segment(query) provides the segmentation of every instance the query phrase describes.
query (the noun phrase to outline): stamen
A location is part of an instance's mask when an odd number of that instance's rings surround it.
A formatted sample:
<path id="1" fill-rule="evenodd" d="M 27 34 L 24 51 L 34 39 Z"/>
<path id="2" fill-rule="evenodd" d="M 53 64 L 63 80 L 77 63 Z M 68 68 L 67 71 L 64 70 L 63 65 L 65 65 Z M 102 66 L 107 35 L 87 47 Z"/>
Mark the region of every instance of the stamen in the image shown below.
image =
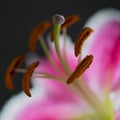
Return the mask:
<path id="1" fill-rule="evenodd" d="M 67 33 L 67 29 L 65 29 L 67 28 L 63 29 L 63 43 L 64 41 L 63 46 L 63 55 L 65 60 L 69 67 L 69 64 L 66 53 L 66 45 Z"/>
<path id="2" fill-rule="evenodd" d="M 44 33 L 51 25 L 52 24 L 48 21 L 44 21 L 46 22 L 43 22 L 37 25 L 33 30 L 30 36 L 29 45 L 30 50 L 33 52 L 34 52 L 36 47 L 35 48 L 36 45 L 36 41 L 37 43 L 38 37 L 40 37 L 43 33 L 44 35 Z"/>
<path id="3" fill-rule="evenodd" d="M 60 79 L 60 77 L 56 77 L 53 75 L 45 73 L 46 74 L 32 76 L 32 78 L 45 78 L 55 80 L 59 80 L 60 82 L 64 82 L 66 80 L 61 77 Z"/>
<path id="4" fill-rule="evenodd" d="M 22 63 L 25 58 L 25 57 L 26 56 L 22 55 L 20 56 L 19 56 L 15 58 L 14 59 L 11 63 L 6 71 L 5 78 L 5 83 L 8 89 L 14 89 L 14 85 L 13 85 L 12 81 L 14 77 L 16 72 L 15 71 L 16 68 L 18 68 L 18 66 Z"/>
<path id="5" fill-rule="evenodd" d="M 81 18 L 77 15 L 70 15 L 66 17 L 65 20 L 64 24 L 62 24 L 61 29 L 62 30 L 69 27 L 70 26 L 75 23 L 79 21 L 80 19 Z"/>
<path id="6" fill-rule="evenodd" d="M 25 73 L 26 71 L 26 69 L 22 68 L 17 68 L 13 71 L 21 73 Z"/>
<path id="7" fill-rule="evenodd" d="M 35 75 L 31 77 L 34 78 L 45 78 L 57 80 L 61 81 L 65 81 L 66 78 L 65 77 L 61 72 L 61 74 L 59 77 L 55 77 L 54 75 L 44 72 L 40 71 L 41 72 L 37 71 L 33 70 L 35 71 L 33 72 Z M 16 71 L 14 72 L 17 72 L 25 74 L 27 70 L 23 68 L 18 68 L 14 70 Z M 58 71 L 60 72 L 62 71 Z"/>
<path id="8" fill-rule="evenodd" d="M 31 94 L 29 90 L 30 86 L 30 80 L 33 72 L 36 66 L 37 67 L 39 63 L 38 61 L 36 62 L 35 62 L 28 66 L 27 70 L 26 68 L 26 73 L 24 74 L 22 82 L 22 86 L 23 90 L 26 94 L 27 95 L 30 97 L 31 97 Z"/>
<path id="9" fill-rule="evenodd" d="M 80 53 L 81 55 L 81 52 L 82 46 L 86 39 L 90 36 L 93 31 L 91 28 L 87 27 L 83 29 L 78 36 L 75 44 L 75 54 L 76 58 Z"/>
<path id="10" fill-rule="evenodd" d="M 93 60 L 93 56 L 91 55 L 88 56 L 88 54 L 78 65 L 74 72 L 73 72 L 67 81 L 67 85 L 68 84 L 72 83 L 75 79 L 79 78 L 88 67 L 89 67 Z"/>

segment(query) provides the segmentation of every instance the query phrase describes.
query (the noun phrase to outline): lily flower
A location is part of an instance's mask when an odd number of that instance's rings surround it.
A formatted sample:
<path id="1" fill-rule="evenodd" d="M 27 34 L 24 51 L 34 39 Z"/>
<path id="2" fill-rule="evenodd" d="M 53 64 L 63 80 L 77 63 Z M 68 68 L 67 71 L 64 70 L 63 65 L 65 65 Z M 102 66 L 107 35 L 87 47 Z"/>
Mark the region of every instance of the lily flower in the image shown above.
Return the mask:
<path id="1" fill-rule="evenodd" d="M 50 23 L 46 21 L 38 25 L 35 28 L 31 34 L 30 39 L 30 49 L 33 53 L 35 50 L 35 46 L 38 39 L 47 57 L 39 58 L 36 54 L 31 54 L 26 56 L 22 55 L 18 57 L 16 57 L 8 68 L 6 74 L 6 84 L 9 89 L 15 88 L 12 82 L 13 78 L 17 72 L 21 72 L 24 74 L 22 84 L 23 90 L 26 94 L 21 93 L 12 97 L 5 105 L 2 110 L 0 116 L 0 120 L 89 120 L 120 120 L 120 91 L 119 87 L 120 79 L 119 69 L 120 65 L 120 53 L 119 55 L 120 47 L 120 13 L 116 10 L 112 9 L 102 10 L 98 12 L 90 18 L 86 24 L 84 29 L 80 33 L 77 38 L 74 46 L 71 39 L 67 34 L 67 28 L 74 23 L 80 20 L 79 16 L 75 15 L 67 16 L 64 22 L 64 17 L 58 14 L 53 17 L 53 29 L 51 32 L 51 36 L 50 38 L 52 42 L 51 43 L 49 39 L 49 49 L 48 49 L 43 37 L 43 33 L 50 27 Z M 24 59 L 27 64 L 27 68 L 25 69 L 18 68 Z M 32 83 L 32 87 L 29 91 L 30 83 L 30 79 Z M 62 35 L 59 33 L 62 32 Z"/>

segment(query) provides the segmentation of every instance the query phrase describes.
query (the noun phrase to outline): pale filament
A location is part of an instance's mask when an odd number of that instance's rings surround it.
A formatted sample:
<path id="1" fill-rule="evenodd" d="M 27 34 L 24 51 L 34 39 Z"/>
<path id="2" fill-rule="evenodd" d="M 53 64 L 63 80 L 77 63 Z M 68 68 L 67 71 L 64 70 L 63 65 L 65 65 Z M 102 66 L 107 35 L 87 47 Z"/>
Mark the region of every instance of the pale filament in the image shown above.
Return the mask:
<path id="1" fill-rule="evenodd" d="M 45 72 L 35 71 L 34 69 L 33 76 L 31 77 L 36 78 L 47 78 L 52 79 L 53 77 L 53 79 L 65 81 L 66 77 L 62 76 L 56 77 L 55 76 Z M 24 73 L 22 74 L 26 73 L 26 69 L 21 68 L 17 68 L 16 67 L 15 72 Z"/>

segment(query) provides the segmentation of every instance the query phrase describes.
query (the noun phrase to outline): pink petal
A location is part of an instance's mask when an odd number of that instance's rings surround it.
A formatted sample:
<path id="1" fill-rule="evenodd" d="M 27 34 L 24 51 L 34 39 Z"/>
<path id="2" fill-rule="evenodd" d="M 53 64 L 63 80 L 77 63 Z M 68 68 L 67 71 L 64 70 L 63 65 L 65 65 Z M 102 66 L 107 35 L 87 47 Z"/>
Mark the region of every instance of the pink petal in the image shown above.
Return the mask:
<path id="1" fill-rule="evenodd" d="M 42 85 L 41 87 L 36 87 L 38 86 L 34 87 L 30 90 L 32 95 L 32 97 L 30 98 L 28 97 L 22 92 L 17 95 L 12 96 L 5 104 L 1 111 L 0 112 L 0 120 L 16 120 L 15 117 L 22 112 L 23 109 L 27 106 L 39 99 L 43 100 L 42 99 L 43 97 L 45 93 L 44 94 L 45 90 L 44 92 Z"/>
<path id="2" fill-rule="evenodd" d="M 120 110 L 116 112 L 116 119 L 114 120 L 120 120 Z"/>
<path id="3" fill-rule="evenodd" d="M 30 90 L 32 94 L 32 97 L 30 98 L 26 97 L 26 95 L 22 93 L 10 99 L 4 107 L 1 114 L 0 113 L 0 118 L 3 120 L 42 120 L 51 119 L 55 120 L 64 119 L 71 117 L 71 116 L 80 114 L 81 112 L 82 111 L 78 110 L 84 106 L 84 102 L 82 102 L 76 94 L 72 92 L 72 88 L 71 91 L 66 85 L 66 87 L 61 83 L 57 83 L 53 82 L 53 85 L 51 81 L 50 85 L 48 84 L 48 86 L 38 85 L 32 86 L 34 87 Z M 50 82 L 46 82 L 44 83 L 49 83 Z M 9 115 L 9 119 L 8 117 Z"/>
<path id="4" fill-rule="evenodd" d="M 114 88 L 120 83 L 120 76 L 119 72 L 120 64 L 120 53 L 119 55 L 120 49 L 120 14 L 118 11 L 111 9 L 107 9 L 109 10 L 102 10 L 94 15 L 90 20 L 87 25 L 94 29 L 95 32 L 93 34 L 88 41 L 90 42 L 86 42 L 85 46 L 83 48 L 83 57 L 86 53 L 91 54 L 93 54 L 94 58 L 94 60 L 88 71 L 86 71 L 86 78 L 89 80 L 93 87 L 96 86 L 98 87 L 99 86 L 103 87 L 108 81 L 105 80 L 113 81 L 111 83 L 111 87 Z"/>
<path id="5" fill-rule="evenodd" d="M 69 105 L 65 104 L 56 104 L 55 106 L 55 103 L 53 107 L 53 105 L 48 105 L 44 104 L 41 106 L 37 104 L 35 105 L 34 105 L 30 107 L 27 109 L 26 108 L 26 112 L 22 113 L 20 113 L 22 114 L 15 119 L 18 120 L 66 120 L 66 119 L 71 117 L 71 112 L 73 116 L 73 112 L 75 112 L 76 108 L 74 107 L 74 103 L 73 105 L 71 104 L 73 107 L 74 108 L 70 108 Z M 65 107 L 62 107 L 63 106 Z"/>
<path id="6" fill-rule="evenodd" d="M 80 113 L 79 110 L 79 108 L 80 106 L 78 101 L 74 99 L 74 97 L 67 95 L 67 92 L 64 92 L 64 94 L 61 90 L 61 93 L 59 93 L 60 91 L 57 90 L 52 93 L 51 93 L 48 91 L 46 96 L 45 96 L 43 100 L 39 99 L 35 102 L 31 103 L 31 104 L 24 108 L 23 109 L 20 113 L 16 118 L 16 120 L 51 120 L 49 119 L 54 120 L 58 120 L 68 118 L 72 115 L 74 115 Z"/>

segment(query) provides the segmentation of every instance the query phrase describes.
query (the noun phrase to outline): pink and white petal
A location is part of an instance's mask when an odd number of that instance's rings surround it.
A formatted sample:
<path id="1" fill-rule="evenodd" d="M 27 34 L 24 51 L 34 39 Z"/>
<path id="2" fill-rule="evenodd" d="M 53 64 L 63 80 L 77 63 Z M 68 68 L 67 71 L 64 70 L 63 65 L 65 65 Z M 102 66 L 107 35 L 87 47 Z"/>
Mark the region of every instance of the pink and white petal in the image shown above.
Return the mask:
<path id="1" fill-rule="evenodd" d="M 35 81 L 33 82 L 33 86 L 43 87 L 45 91 L 48 91 L 46 92 L 47 96 L 53 95 L 54 94 L 56 98 L 59 98 L 59 100 L 63 99 L 61 100 L 67 100 L 68 102 L 68 98 L 70 100 L 76 100 L 74 99 L 78 100 L 77 99 L 79 100 L 79 96 L 74 92 L 76 91 L 73 91 L 73 90 L 69 85 L 65 84 L 61 83 L 63 82 L 47 79 L 32 78 L 34 79 L 31 81 Z"/>
<path id="2" fill-rule="evenodd" d="M 64 120 L 69 119 L 73 116 L 78 114 L 78 106 L 75 106 L 77 105 L 71 103 L 71 104 L 55 104 L 51 105 L 42 103 L 44 104 L 40 106 L 39 104 L 38 104 L 31 106 L 24 110 L 24 112 L 19 115 L 16 119 L 17 120 Z"/>
<path id="3" fill-rule="evenodd" d="M 23 110 L 23 109 L 30 105 L 32 104 L 30 103 L 36 102 L 36 100 L 40 99 L 42 100 L 44 95 L 44 91 L 42 87 L 37 87 L 36 85 L 36 87 L 31 89 L 30 92 L 31 90 L 32 97 L 30 98 L 27 96 L 22 92 L 17 95 L 15 95 L 8 100 L 5 104 L 3 108 L 1 109 L 0 114 L 0 120 L 17 120 L 15 119 Z"/>
<path id="4" fill-rule="evenodd" d="M 110 21 L 113 21 L 120 22 L 120 12 L 117 10 L 113 8 L 105 8 L 107 9 L 102 9 L 97 12 L 96 12 L 91 16 L 90 16 L 86 22 L 84 27 L 90 27 L 94 30 L 93 35 L 92 33 L 83 45 L 82 50 L 82 58 L 86 56 L 90 51 L 91 47 L 92 47 L 95 40 L 96 35 L 99 31 L 100 28 L 104 26 L 102 25 L 104 25 Z"/>
<path id="5" fill-rule="evenodd" d="M 79 96 L 74 93 L 62 84 L 61 83 L 55 84 L 55 82 L 51 83 L 50 85 L 46 86 L 46 92 L 44 97 L 41 101 L 41 99 L 38 99 L 37 103 L 36 101 L 30 104 L 28 107 L 22 109 L 25 109 L 17 116 L 16 120 L 34 120 L 64 120 L 69 119 L 74 116 L 77 116 L 81 114 L 87 110 L 88 110 L 85 103 L 81 100 L 80 101 Z"/>
<path id="6" fill-rule="evenodd" d="M 58 92 L 61 92 L 57 90 L 52 93 L 51 94 L 49 90 L 45 96 L 44 99 L 38 99 L 38 101 L 31 103 L 28 107 L 24 108 L 23 109 L 21 113 L 17 116 L 16 120 L 27 120 L 25 119 L 30 120 L 59 120 L 68 118 L 74 115 L 79 115 L 80 113 L 80 112 L 79 108 L 81 107 L 78 101 L 74 99 L 74 97 L 67 95 L 67 92 L 66 91 L 62 92 L 62 94 Z"/>
<path id="7" fill-rule="evenodd" d="M 62 86 L 54 84 L 55 85 L 50 85 L 51 88 L 48 87 L 44 89 L 45 86 L 34 86 L 31 91 L 32 95 L 32 97 L 30 98 L 26 97 L 25 94 L 21 93 L 16 96 L 12 97 L 6 104 L 2 110 L 0 115 L 0 119 L 3 120 L 50 120 L 48 119 L 56 120 L 65 119 L 75 115 L 79 115 L 81 112 L 79 109 L 84 106 L 84 102 L 83 104 L 79 99 L 76 95 L 71 93 L 67 88 L 67 87 L 65 88 Z"/>
<path id="8" fill-rule="evenodd" d="M 90 79 L 90 84 L 97 87 L 100 85 L 103 89 L 106 82 L 105 80 L 106 80 L 110 72 L 113 74 L 110 76 L 112 80 L 112 88 L 114 88 L 119 81 L 120 76 L 118 73 L 119 70 L 118 70 L 120 63 L 119 64 L 120 58 L 120 54 L 118 53 L 120 50 L 120 33 L 119 35 L 120 27 L 120 12 L 114 9 L 106 9 L 98 12 L 91 17 L 86 24 L 86 26 L 88 26 L 94 29 L 94 31 L 93 35 L 91 35 L 83 46 L 83 50 L 82 57 L 86 55 L 87 54 L 93 54 L 94 58 L 94 60 L 87 73 L 87 70 L 86 72 L 86 76 L 89 81 Z M 111 70 L 113 71 L 110 71 Z"/>

